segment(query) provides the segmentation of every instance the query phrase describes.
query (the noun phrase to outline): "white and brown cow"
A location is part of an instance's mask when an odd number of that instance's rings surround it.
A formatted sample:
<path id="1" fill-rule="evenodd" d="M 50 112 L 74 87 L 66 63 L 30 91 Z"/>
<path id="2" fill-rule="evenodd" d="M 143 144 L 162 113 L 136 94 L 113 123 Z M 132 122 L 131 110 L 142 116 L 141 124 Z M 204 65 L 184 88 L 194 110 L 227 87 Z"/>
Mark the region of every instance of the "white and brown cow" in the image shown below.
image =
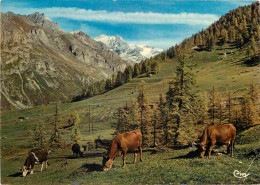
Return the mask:
<path id="1" fill-rule="evenodd" d="M 33 170 L 34 166 L 36 163 L 40 163 L 41 165 L 41 172 L 43 169 L 44 163 L 45 165 L 45 169 L 47 169 L 48 161 L 47 155 L 51 152 L 43 149 L 41 149 L 34 152 L 30 152 L 27 157 L 25 161 L 24 166 L 22 168 L 22 175 L 25 177 L 29 171 L 31 175 L 32 173 L 33 175 Z"/>

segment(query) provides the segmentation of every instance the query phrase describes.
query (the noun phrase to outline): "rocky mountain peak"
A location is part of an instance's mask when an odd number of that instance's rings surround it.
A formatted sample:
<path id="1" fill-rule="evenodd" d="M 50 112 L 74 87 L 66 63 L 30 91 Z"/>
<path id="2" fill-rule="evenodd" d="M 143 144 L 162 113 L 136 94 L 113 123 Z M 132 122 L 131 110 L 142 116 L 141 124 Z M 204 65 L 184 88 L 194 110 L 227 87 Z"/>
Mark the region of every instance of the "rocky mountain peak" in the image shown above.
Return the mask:
<path id="1" fill-rule="evenodd" d="M 149 58 L 158 54 L 163 51 L 162 49 L 158 48 L 153 48 L 148 46 L 140 45 L 128 44 L 126 40 L 124 40 L 121 36 L 117 35 L 113 36 L 100 35 L 99 37 L 95 38 L 95 40 L 103 43 L 112 51 L 116 52 L 117 53 L 123 58 L 126 60 L 129 60 L 135 63 L 139 63 L 140 62 L 146 58 Z"/>
<path id="2" fill-rule="evenodd" d="M 63 31 L 56 22 L 52 21 L 51 19 L 44 15 L 46 14 L 43 13 L 35 12 L 35 13 L 28 15 L 26 18 L 31 21 L 34 22 L 34 23 L 39 25 L 50 31 L 54 32 Z"/>

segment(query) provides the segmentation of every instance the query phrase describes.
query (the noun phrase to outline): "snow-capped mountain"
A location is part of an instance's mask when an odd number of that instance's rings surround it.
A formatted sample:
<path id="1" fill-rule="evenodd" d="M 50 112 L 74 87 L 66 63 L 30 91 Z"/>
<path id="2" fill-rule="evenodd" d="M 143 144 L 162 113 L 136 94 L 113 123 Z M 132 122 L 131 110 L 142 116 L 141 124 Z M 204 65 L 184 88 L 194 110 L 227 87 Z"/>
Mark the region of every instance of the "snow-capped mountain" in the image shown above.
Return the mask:
<path id="1" fill-rule="evenodd" d="M 119 54 L 122 58 L 126 60 L 130 60 L 136 63 L 138 63 L 143 60 L 143 59 L 152 57 L 158 54 L 164 50 L 159 48 L 154 48 L 142 45 L 139 45 L 129 44 L 121 37 L 117 35 L 115 36 L 111 36 L 101 35 L 94 40 L 99 41 L 105 44 L 111 50 Z"/>

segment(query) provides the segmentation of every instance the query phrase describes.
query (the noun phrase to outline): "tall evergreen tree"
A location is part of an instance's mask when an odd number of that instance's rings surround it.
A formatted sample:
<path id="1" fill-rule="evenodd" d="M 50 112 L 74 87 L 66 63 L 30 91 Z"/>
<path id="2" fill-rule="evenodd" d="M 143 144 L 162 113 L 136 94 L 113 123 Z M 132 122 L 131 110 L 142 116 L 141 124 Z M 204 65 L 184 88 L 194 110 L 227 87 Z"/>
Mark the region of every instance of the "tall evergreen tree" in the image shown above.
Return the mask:
<path id="1" fill-rule="evenodd" d="M 197 94 L 194 90 L 195 82 L 194 76 L 189 67 L 187 67 L 183 59 L 179 59 L 179 65 L 177 69 L 176 77 L 170 82 L 169 89 L 166 95 L 167 104 L 169 109 L 169 120 L 168 127 L 170 127 L 171 132 L 169 132 L 169 138 L 173 140 L 175 144 L 180 143 L 184 143 L 190 141 L 196 137 L 196 134 L 194 130 L 194 124 L 196 123 L 195 118 L 197 113 L 195 109 L 195 99 L 197 98 Z"/>
<path id="2" fill-rule="evenodd" d="M 43 148 L 44 148 L 44 137 L 46 133 L 45 131 L 46 127 L 46 125 L 42 122 L 39 123 L 34 125 L 33 129 L 30 132 L 30 138 L 32 142 L 32 146 L 38 148 L 36 147 Z"/>
<path id="3" fill-rule="evenodd" d="M 72 143 L 79 143 L 79 142 L 81 138 L 79 124 L 80 123 L 80 119 L 77 111 L 73 111 L 75 112 L 71 115 L 69 120 L 70 124 L 73 124 L 72 131 L 71 139 Z"/>
<path id="4" fill-rule="evenodd" d="M 139 66 L 138 64 L 135 64 L 134 67 L 133 77 L 136 77 L 140 75 L 140 71 Z"/>
<path id="5" fill-rule="evenodd" d="M 151 117 L 150 112 L 149 101 L 147 98 L 147 96 L 145 90 L 145 82 L 141 80 L 141 84 L 139 86 L 139 93 L 137 99 L 138 104 L 138 108 L 140 115 L 140 125 L 142 136 L 142 140 L 144 145 L 150 146 L 152 141 L 152 132 Z"/>
<path id="6" fill-rule="evenodd" d="M 208 105 L 209 109 L 208 111 L 209 113 L 209 118 L 213 119 L 212 120 L 212 123 L 213 125 L 217 123 L 216 120 L 217 119 L 222 115 L 221 104 L 221 99 L 219 95 L 216 87 L 214 85 L 213 87 L 209 94 L 209 107 Z"/>
<path id="7" fill-rule="evenodd" d="M 49 141 L 50 141 L 50 147 L 52 148 L 56 148 L 61 146 L 61 138 L 60 134 L 59 129 L 58 129 L 61 122 L 59 111 L 59 107 L 58 104 L 56 104 L 55 109 L 55 113 L 51 120 L 51 121 L 53 125 L 54 126 L 52 131 L 51 133 L 51 137 Z"/>

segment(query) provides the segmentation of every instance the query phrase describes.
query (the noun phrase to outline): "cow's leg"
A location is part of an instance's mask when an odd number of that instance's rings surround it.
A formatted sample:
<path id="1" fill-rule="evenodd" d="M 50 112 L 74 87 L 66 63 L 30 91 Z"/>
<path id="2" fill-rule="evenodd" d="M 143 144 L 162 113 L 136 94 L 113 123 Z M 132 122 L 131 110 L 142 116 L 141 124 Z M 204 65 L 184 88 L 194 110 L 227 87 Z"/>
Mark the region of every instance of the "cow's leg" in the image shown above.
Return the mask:
<path id="1" fill-rule="evenodd" d="M 33 173 L 34 164 L 33 164 L 29 167 L 31 168 L 30 173 L 30 174 L 34 174 Z"/>
<path id="2" fill-rule="evenodd" d="M 204 158 L 205 152 L 206 151 L 202 151 L 200 154 L 201 158 Z"/>
<path id="3" fill-rule="evenodd" d="M 142 149 L 140 144 L 139 148 L 140 152 L 140 162 L 144 161 L 143 160 L 142 157 Z"/>
<path id="4" fill-rule="evenodd" d="M 43 167 L 45 162 L 43 161 L 41 164 L 41 173 L 43 169 Z"/>
<path id="5" fill-rule="evenodd" d="M 211 141 L 211 142 L 208 153 L 208 154 L 209 159 L 211 155 L 211 152 L 216 142 L 217 141 Z"/>
<path id="6" fill-rule="evenodd" d="M 232 145 L 232 140 L 231 143 L 227 144 L 227 154 L 230 154 Z"/>
<path id="7" fill-rule="evenodd" d="M 48 161 L 46 159 L 45 164 L 45 170 L 46 170 L 48 165 Z"/>
<path id="8" fill-rule="evenodd" d="M 136 162 L 137 154 L 138 153 L 134 152 L 134 159 L 133 163 L 135 163 Z"/>
<path id="9" fill-rule="evenodd" d="M 126 156 L 126 152 L 127 151 L 123 150 L 123 167 L 125 167 L 125 162 Z"/>

